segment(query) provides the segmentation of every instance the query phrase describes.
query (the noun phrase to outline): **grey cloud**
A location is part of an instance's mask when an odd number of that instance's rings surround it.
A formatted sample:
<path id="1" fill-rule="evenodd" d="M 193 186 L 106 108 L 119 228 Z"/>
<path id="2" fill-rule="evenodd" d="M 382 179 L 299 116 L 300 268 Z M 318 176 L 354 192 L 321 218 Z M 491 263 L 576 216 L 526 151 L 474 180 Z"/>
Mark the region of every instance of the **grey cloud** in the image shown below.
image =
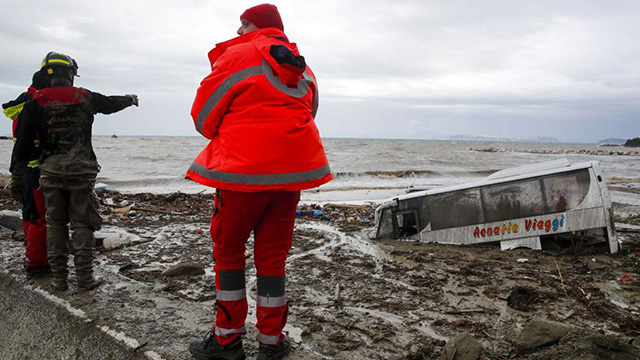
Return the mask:
<path id="1" fill-rule="evenodd" d="M 515 136 L 559 134 L 559 138 L 574 141 L 640 133 L 640 125 L 632 120 L 640 113 L 637 100 L 640 95 L 640 39 L 640 3 L 632 1 L 548 1 L 438 1 L 408 0 L 396 2 L 366 0 L 306 2 L 284 0 L 277 4 L 282 14 L 288 36 L 297 43 L 319 79 L 321 100 L 318 122 L 323 135 L 337 137 L 433 137 L 465 133 L 497 133 Z M 231 3 L 201 0 L 178 3 L 169 0 L 132 2 L 119 0 L 107 2 L 48 3 L 44 2 L 11 2 L 2 6 L 9 15 L 0 22 L 0 40 L 11 52 L 0 53 L 0 101 L 12 99 L 25 89 L 47 50 L 67 52 L 79 61 L 81 77 L 76 84 L 107 94 L 139 93 L 142 107 L 96 123 L 96 133 L 195 135 L 189 114 L 191 102 L 200 81 L 210 71 L 206 53 L 217 43 L 234 37 L 240 12 L 257 3 L 246 1 Z M 0 124 L 0 132 L 10 132 L 9 121 Z"/>

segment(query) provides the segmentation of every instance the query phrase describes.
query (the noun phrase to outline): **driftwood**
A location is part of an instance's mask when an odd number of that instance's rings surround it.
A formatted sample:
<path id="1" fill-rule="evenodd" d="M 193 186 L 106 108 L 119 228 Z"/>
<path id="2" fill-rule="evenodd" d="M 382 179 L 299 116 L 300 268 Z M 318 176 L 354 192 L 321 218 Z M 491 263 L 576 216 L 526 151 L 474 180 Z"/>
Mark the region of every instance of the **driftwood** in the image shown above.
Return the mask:
<path id="1" fill-rule="evenodd" d="M 486 309 L 480 308 L 476 308 L 474 309 L 466 309 L 454 310 L 446 311 L 447 314 L 457 314 L 476 313 L 483 313 L 489 311 Z"/>
<path id="2" fill-rule="evenodd" d="M 114 208 L 116 208 L 111 211 L 114 213 L 125 213 L 132 210 L 158 213 L 172 215 L 186 215 L 182 213 L 163 210 L 147 208 L 138 206 L 134 208 L 132 205 L 130 205 L 122 207 L 118 205 L 112 204 L 105 204 L 106 206 Z"/>
<path id="3" fill-rule="evenodd" d="M 339 204 L 329 203 L 323 206 L 326 208 L 330 208 L 347 209 L 367 209 L 368 207 L 367 205 L 347 204 Z"/>
<path id="4" fill-rule="evenodd" d="M 571 300 L 569 297 L 565 287 L 564 280 L 558 264 L 557 263 L 555 259 L 553 259 L 554 262 L 558 271 L 559 276 L 561 281 L 561 285 L 565 295 L 567 298 L 567 299 Z"/>
<path id="5" fill-rule="evenodd" d="M 155 238 L 149 238 L 151 239 L 147 239 L 134 242 L 127 244 L 122 243 L 117 246 L 108 249 L 100 250 L 103 252 L 109 252 L 115 250 L 121 249 L 123 248 L 136 246 L 144 244 L 155 241 L 157 239 Z"/>

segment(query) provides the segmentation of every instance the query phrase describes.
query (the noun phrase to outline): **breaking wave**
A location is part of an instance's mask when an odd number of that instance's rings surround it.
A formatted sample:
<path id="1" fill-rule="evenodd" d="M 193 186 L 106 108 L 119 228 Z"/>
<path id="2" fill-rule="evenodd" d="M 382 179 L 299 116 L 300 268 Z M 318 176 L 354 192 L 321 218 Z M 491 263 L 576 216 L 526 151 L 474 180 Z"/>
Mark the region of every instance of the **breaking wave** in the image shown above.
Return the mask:
<path id="1" fill-rule="evenodd" d="M 353 172 L 340 172 L 334 173 L 334 177 L 339 178 L 360 177 L 365 176 L 385 178 L 395 178 L 418 177 L 440 176 L 438 172 L 430 170 L 395 170 L 393 171 L 375 171 Z"/>
<path id="2" fill-rule="evenodd" d="M 367 177 L 386 178 L 426 178 L 447 176 L 462 177 L 485 177 L 497 171 L 498 170 L 452 171 L 440 172 L 432 170 L 418 170 L 411 169 L 407 170 L 374 171 L 352 172 L 338 172 L 334 173 L 334 177 L 338 179 L 345 178 Z"/>

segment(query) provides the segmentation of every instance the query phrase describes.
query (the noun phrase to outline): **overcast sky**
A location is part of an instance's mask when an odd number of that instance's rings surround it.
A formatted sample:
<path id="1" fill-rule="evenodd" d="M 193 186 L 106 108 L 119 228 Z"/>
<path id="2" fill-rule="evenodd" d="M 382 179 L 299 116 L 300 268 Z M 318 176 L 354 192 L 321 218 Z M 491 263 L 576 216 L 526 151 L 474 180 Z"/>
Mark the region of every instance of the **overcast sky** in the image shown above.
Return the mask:
<path id="1" fill-rule="evenodd" d="M 304 1 L 285 0 L 273 2 L 280 10 L 288 37 L 297 44 L 319 80 L 320 106 L 316 121 L 323 137 L 440 138 L 460 134 L 512 137 L 550 136 L 569 142 L 594 141 L 610 137 L 629 138 L 640 135 L 640 1 L 561 1 L 473 0 L 422 1 L 328 0 Z M 47 51 L 65 52 L 77 60 L 80 67 L 76 85 L 108 95 L 134 93 L 140 96 L 140 106 L 110 116 L 98 115 L 94 129 L 95 134 L 144 135 L 198 135 L 189 114 L 196 89 L 210 69 L 206 54 L 215 44 L 235 37 L 241 12 L 260 1 L 185 0 L 69 1 L 0 1 L 3 16 L 0 25 L 0 101 L 7 102 L 25 90 Z M 1 134 L 10 134 L 10 121 L 0 122 Z"/>

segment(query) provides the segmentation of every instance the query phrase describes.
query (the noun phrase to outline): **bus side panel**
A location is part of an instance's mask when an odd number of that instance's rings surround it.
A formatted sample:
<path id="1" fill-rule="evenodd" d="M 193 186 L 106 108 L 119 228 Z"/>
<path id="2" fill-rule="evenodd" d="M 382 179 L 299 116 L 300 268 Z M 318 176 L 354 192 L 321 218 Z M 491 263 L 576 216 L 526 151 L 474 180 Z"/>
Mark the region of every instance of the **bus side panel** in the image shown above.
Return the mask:
<path id="1" fill-rule="evenodd" d="M 422 231 L 423 239 L 428 242 L 465 245 L 492 242 L 566 233 L 570 232 L 607 227 L 606 219 L 601 207 L 587 209 L 573 210 L 565 212 L 491 223 L 432 231 Z"/>

